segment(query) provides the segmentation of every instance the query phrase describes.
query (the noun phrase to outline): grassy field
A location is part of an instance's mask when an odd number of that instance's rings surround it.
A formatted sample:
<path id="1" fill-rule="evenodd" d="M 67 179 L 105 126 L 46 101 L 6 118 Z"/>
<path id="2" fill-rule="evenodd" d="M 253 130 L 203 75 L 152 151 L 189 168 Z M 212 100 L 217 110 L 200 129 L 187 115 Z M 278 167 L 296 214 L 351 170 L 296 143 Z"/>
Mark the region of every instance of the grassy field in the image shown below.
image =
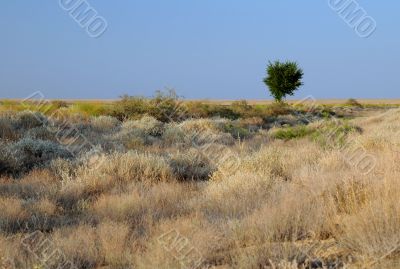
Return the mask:
<path id="1" fill-rule="evenodd" d="M 393 106 L 397 101 L 351 102 L 347 100 L 335 107 L 337 101 L 321 102 L 316 106 L 246 102 L 214 102 L 187 101 L 182 104 L 169 96 L 156 100 L 129 99 L 106 102 L 96 101 L 51 102 L 39 108 L 30 103 L 28 108 L 17 101 L 2 101 L 0 120 L 0 268 L 279 268 L 284 269 L 307 268 L 400 268 L 400 168 L 400 111 Z"/>

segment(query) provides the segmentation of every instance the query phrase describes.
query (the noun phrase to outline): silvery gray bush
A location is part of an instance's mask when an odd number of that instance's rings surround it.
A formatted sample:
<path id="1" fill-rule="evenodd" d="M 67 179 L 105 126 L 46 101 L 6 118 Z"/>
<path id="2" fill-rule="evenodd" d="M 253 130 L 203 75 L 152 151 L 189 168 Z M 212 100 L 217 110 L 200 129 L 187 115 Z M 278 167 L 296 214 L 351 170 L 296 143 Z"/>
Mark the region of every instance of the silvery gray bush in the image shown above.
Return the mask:
<path id="1" fill-rule="evenodd" d="M 7 153 L 12 166 L 10 171 L 15 174 L 26 172 L 35 167 L 39 167 L 47 165 L 54 159 L 61 158 L 68 158 L 72 157 L 71 153 L 65 149 L 62 145 L 53 142 L 40 140 L 36 140 L 29 138 L 24 138 L 16 143 L 8 144 L 4 150 Z"/>
<path id="2" fill-rule="evenodd" d="M 121 122 L 117 119 L 113 117 L 109 116 L 100 116 L 98 117 L 93 117 L 91 120 L 91 124 L 95 131 L 102 132 L 111 132 L 118 128 L 120 126 Z"/>
<path id="3" fill-rule="evenodd" d="M 25 137 L 27 138 L 45 140 L 56 141 L 56 133 L 51 131 L 49 128 L 42 126 L 41 127 L 37 127 L 30 129 L 25 133 Z"/>
<path id="4" fill-rule="evenodd" d="M 46 116 L 39 112 L 26 111 L 22 111 L 22 112 L 17 113 L 14 117 L 13 123 L 15 128 L 18 129 L 29 129 L 42 126 L 47 124 L 48 120 Z"/>

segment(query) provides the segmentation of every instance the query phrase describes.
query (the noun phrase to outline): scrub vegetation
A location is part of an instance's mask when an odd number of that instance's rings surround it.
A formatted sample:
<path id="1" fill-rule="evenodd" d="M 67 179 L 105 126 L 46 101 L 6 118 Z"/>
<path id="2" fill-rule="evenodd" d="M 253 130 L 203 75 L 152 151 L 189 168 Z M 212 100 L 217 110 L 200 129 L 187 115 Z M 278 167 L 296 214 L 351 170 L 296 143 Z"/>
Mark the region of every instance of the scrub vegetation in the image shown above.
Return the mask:
<path id="1" fill-rule="evenodd" d="M 352 100 L 344 105 L 311 107 L 302 104 L 292 105 L 281 103 L 259 106 L 239 100 L 228 105 L 193 101 L 181 102 L 173 92 L 155 94 L 154 98 L 124 97 L 114 102 L 77 102 L 53 101 L 40 108 L 15 101 L 2 101 L 0 120 L 0 268 L 12 265 L 16 268 L 61 268 L 53 259 L 43 260 L 23 242 L 33 233 L 40 232 L 63 257 L 77 268 L 226 268 L 398 268 L 400 260 L 400 185 L 399 152 L 400 112 L 396 109 L 362 106 Z M 90 142 L 76 148 L 76 133 Z"/>

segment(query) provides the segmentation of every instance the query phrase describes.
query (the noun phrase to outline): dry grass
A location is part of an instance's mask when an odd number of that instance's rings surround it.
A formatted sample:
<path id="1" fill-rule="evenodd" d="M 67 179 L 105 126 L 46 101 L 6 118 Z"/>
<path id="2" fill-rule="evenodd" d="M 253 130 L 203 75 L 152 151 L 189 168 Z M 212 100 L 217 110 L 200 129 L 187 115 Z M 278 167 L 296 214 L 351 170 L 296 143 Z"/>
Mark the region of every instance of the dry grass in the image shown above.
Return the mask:
<path id="1" fill-rule="evenodd" d="M 351 120 L 351 124 L 361 127 L 362 131 L 346 134 L 344 144 L 326 147 L 307 137 L 284 141 L 274 139 L 271 131 L 262 131 L 244 141 L 236 140 L 225 131 L 227 120 L 191 120 L 178 124 L 173 123 L 165 124 L 151 118 L 120 123 L 110 118 L 93 119 L 88 123 L 81 123 L 80 128 L 106 143 L 116 143 L 120 150 L 104 151 L 95 167 L 88 157 L 80 156 L 70 159 L 52 158 L 47 166 L 35 167 L 18 177 L 5 173 L 0 177 L 0 266 L 11 261 L 18 268 L 44 268 L 42 261 L 28 251 L 22 242 L 24 237 L 35 231 L 40 231 L 51 243 L 51 248 L 58 251 L 78 268 L 213 268 L 280 268 L 284 269 L 305 268 L 397 268 L 400 260 L 400 167 L 400 151 L 396 150 L 400 142 L 400 112 L 390 111 L 384 115 Z M 120 138 L 132 133 L 147 141 L 140 150 L 133 151 L 125 148 Z M 362 148 L 361 154 L 368 154 L 376 159 L 376 165 L 366 173 L 354 154 L 356 147 Z M 234 162 L 221 161 L 220 152 L 229 152 L 236 158 Z M 210 133 L 217 138 L 207 142 L 214 150 L 201 155 Z M 26 120 L 29 116 L 20 114 L 22 128 L 36 128 Z M 196 134 L 197 144 L 190 144 L 190 134 Z M 16 143 L 11 136 L 7 143 Z M 46 268 L 57 268 L 55 263 Z"/>

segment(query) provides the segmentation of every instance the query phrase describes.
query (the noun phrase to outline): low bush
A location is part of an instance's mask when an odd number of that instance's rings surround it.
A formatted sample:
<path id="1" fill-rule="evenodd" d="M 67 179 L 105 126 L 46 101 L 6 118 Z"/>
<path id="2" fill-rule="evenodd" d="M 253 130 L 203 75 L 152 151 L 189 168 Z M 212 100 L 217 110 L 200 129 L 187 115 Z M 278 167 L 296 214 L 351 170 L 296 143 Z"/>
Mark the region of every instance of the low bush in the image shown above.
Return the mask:
<path id="1" fill-rule="evenodd" d="M 143 196 L 141 197 L 140 193 L 135 190 L 124 194 L 103 194 L 95 201 L 90 209 L 90 211 L 93 215 L 101 220 L 107 220 L 123 222 L 130 222 L 137 221 L 141 219 L 144 213 L 144 209 L 142 203 Z"/>
<path id="2" fill-rule="evenodd" d="M 230 134 L 224 132 L 227 121 L 226 119 L 194 119 L 192 120 L 187 120 L 179 124 L 177 127 L 182 129 L 182 130 L 185 135 L 185 142 L 191 145 L 201 146 L 209 144 L 215 144 L 232 145 L 234 142 L 234 140 Z"/>
<path id="3" fill-rule="evenodd" d="M 16 129 L 32 129 L 30 128 L 40 127 L 44 125 L 48 122 L 47 118 L 43 114 L 39 112 L 27 111 L 18 112 L 15 116 L 14 124 Z"/>
<path id="4" fill-rule="evenodd" d="M 359 127 L 342 120 L 333 120 L 331 121 L 318 122 L 313 124 L 316 128 L 315 132 L 312 135 L 312 140 L 318 143 L 324 147 L 341 147 L 345 145 L 347 136 L 351 133 L 362 133 L 362 129 Z"/>
<path id="5" fill-rule="evenodd" d="M 129 119 L 135 119 L 139 117 L 148 113 L 149 107 L 148 102 L 145 98 L 141 97 L 132 97 L 127 95 L 123 95 L 120 100 L 113 104 L 113 105 L 110 112 L 111 116 L 113 116 L 122 121 Z"/>
<path id="6" fill-rule="evenodd" d="M 238 139 L 245 139 L 250 137 L 251 135 L 250 130 L 245 128 L 241 126 L 240 126 L 239 122 L 235 122 L 233 123 L 227 123 L 224 128 L 226 132 L 231 134 L 233 138 Z"/>
<path id="7" fill-rule="evenodd" d="M 144 116 L 140 119 L 136 120 L 127 121 L 122 124 L 122 130 L 128 132 L 137 129 L 141 131 L 144 135 L 148 135 L 156 137 L 161 136 L 164 130 L 164 124 L 156 119 L 156 118 L 149 116 Z"/>
<path id="8" fill-rule="evenodd" d="M 276 102 L 266 106 L 265 111 L 266 116 L 273 116 L 286 115 L 291 113 L 292 111 L 292 107 L 286 103 L 282 103 Z"/>
<path id="9" fill-rule="evenodd" d="M 360 103 L 356 100 L 357 99 L 351 98 L 347 100 L 345 104 L 345 106 L 352 107 L 356 107 L 361 108 L 364 106 Z"/>
<path id="10" fill-rule="evenodd" d="M 267 199 L 271 192 L 272 188 L 276 182 L 272 177 L 251 172 L 239 169 L 235 172 L 230 170 L 231 174 L 225 172 L 219 179 L 208 183 L 204 191 L 204 199 L 199 202 L 201 210 L 206 214 L 214 218 L 242 218 L 260 207 Z"/>
<path id="11" fill-rule="evenodd" d="M 51 101 L 51 104 L 55 109 L 66 108 L 69 106 L 67 102 L 62 100 L 55 100 Z"/>
<path id="12" fill-rule="evenodd" d="M 305 125 L 301 125 L 299 126 L 283 128 L 282 128 L 272 131 L 272 132 L 271 136 L 276 139 L 289 140 L 293 139 L 300 138 L 313 134 L 315 131 L 314 129 L 309 127 Z"/>
<path id="13" fill-rule="evenodd" d="M 188 144 L 189 142 L 188 143 L 189 138 L 187 133 L 175 123 L 170 123 L 165 126 L 165 130 L 162 136 L 162 140 L 165 145 L 170 146 L 174 145 L 176 147 L 184 144 Z"/>
<path id="14" fill-rule="evenodd" d="M 146 145 L 151 145 L 157 141 L 162 135 L 164 131 L 164 124 L 152 117 L 146 116 L 139 120 L 130 120 L 123 123 L 120 131 L 116 133 L 111 136 L 111 140 L 118 141 L 124 145 L 126 149 L 131 150 L 141 149 Z"/>
<path id="15" fill-rule="evenodd" d="M 7 233 L 14 233 L 18 231 L 22 227 L 21 222 L 28 218 L 28 213 L 23 204 L 25 202 L 21 199 L 13 198 L 6 198 L 0 197 L 0 231 Z"/>
<path id="16" fill-rule="evenodd" d="M 111 179 L 117 182 L 121 182 L 142 181 L 151 182 L 166 181 L 172 179 L 172 171 L 166 159 L 162 157 L 147 153 L 139 153 L 134 151 L 130 151 L 126 153 L 113 153 L 109 155 L 100 157 L 103 159 L 98 160 L 98 164 L 95 168 L 91 166 L 90 162 L 84 164 L 77 170 L 77 176 L 89 180 L 95 178 L 100 180 Z"/>
<path id="17" fill-rule="evenodd" d="M 4 140 L 8 140 L 12 141 L 18 139 L 19 135 L 13 127 L 11 119 L 7 117 L 3 117 L 1 118 L 0 119 L 0 139 Z"/>
<path id="18" fill-rule="evenodd" d="M 6 151 L 8 151 L 11 156 L 12 154 L 12 169 L 13 173 L 21 173 L 26 172 L 30 170 L 35 167 L 41 167 L 49 164 L 53 159 L 62 158 L 67 158 L 71 157 L 71 153 L 62 146 L 53 142 L 40 140 L 34 140 L 30 138 L 25 138 L 15 143 L 8 145 Z"/>
<path id="19" fill-rule="evenodd" d="M 177 179 L 182 181 L 189 180 L 207 180 L 214 170 L 210 161 L 205 154 L 198 149 L 191 149 L 187 152 L 180 152 L 176 154 L 171 156 L 170 165 L 174 174 Z"/>
<path id="20" fill-rule="evenodd" d="M 71 113 L 75 113 L 82 114 L 86 116 L 96 116 L 105 115 L 108 110 L 108 107 L 106 103 L 88 102 L 75 102 L 70 106 L 66 109 Z"/>
<path id="21" fill-rule="evenodd" d="M 30 138 L 36 140 L 44 140 L 57 141 L 56 137 L 56 133 L 51 131 L 52 130 L 47 127 L 41 126 L 42 127 L 37 127 L 30 129 L 25 133 L 25 137 L 28 138 Z"/>
<path id="22" fill-rule="evenodd" d="M 120 124 L 120 121 L 113 117 L 109 116 L 101 116 L 97 117 L 93 117 L 91 120 L 91 124 L 95 131 L 102 132 L 111 132 L 115 130 Z"/>
<path id="23" fill-rule="evenodd" d="M 182 121 L 188 117 L 187 111 L 179 99 L 176 93 L 173 89 L 167 89 L 167 92 L 157 91 L 155 97 L 149 100 L 149 109 L 148 114 L 154 117 L 158 120 L 162 122 L 173 122 Z"/>

